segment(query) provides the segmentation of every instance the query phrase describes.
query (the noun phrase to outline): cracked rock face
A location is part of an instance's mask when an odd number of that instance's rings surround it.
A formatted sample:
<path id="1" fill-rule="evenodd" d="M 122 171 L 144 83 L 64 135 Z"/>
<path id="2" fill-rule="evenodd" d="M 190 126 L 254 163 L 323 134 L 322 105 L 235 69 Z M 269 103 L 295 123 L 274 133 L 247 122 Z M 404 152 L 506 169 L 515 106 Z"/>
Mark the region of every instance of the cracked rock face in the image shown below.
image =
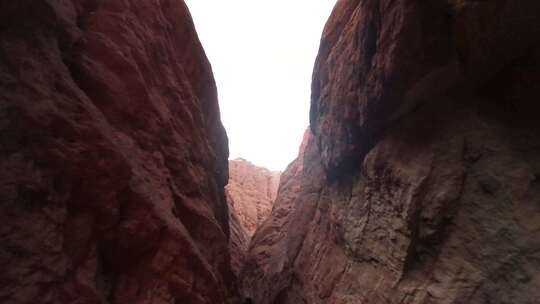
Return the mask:
<path id="1" fill-rule="evenodd" d="M 540 1 L 405 1 L 339 0 L 324 31 L 314 74 L 311 113 L 311 137 L 303 154 L 302 170 L 288 169 L 284 174 L 274 210 L 263 226 L 258 229 L 251 244 L 243 277 L 244 292 L 259 304 L 432 303 L 509 303 L 534 304 L 540 296 L 540 125 L 538 121 L 540 89 Z M 283 186 L 287 176 L 293 176 L 289 186 Z"/>
<path id="2" fill-rule="evenodd" d="M 234 160 L 229 160 L 229 182 L 226 188 L 226 194 L 230 212 L 230 246 L 233 270 L 236 274 L 240 273 L 251 238 L 255 231 L 267 218 L 270 214 L 277 194 L 281 172 L 275 171 L 271 171 L 265 168 L 256 166 L 244 159 L 239 158 Z"/>
<path id="3" fill-rule="evenodd" d="M 256 166 L 249 162 L 243 159 L 229 160 L 229 182 L 226 188 L 229 206 L 232 211 L 236 213 L 242 226 L 251 237 L 258 226 L 264 222 L 269 215 L 273 204 L 277 194 L 281 171 L 271 171 L 265 168 Z"/>
<path id="4" fill-rule="evenodd" d="M 228 247 L 228 211 L 223 188 L 227 181 L 227 138 L 220 121 L 216 90 L 210 66 L 197 37 L 187 8 L 183 2 L 174 0 L 148 1 L 123 0 L 113 1 L 84 0 L 3 1 L 0 5 L 0 238 L 0 248 L 0 303 L 229 303 L 236 298 L 236 285 L 230 266 Z"/>
<path id="5" fill-rule="evenodd" d="M 240 276 L 243 295 L 257 303 L 262 300 L 272 304 L 276 292 L 289 285 L 288 278 L 280 275 L 285 265 L 283 261 L 287 260 L 285 248 L 289 245 L 288 233 L 306 223 L 305 220 L 311 218 L 310 214 L 302 215 L 299 211 L 296 218 L 292 216 L 292 210 L 302 207 L 296 204 L 302 186 L 304 157 L 306 153 L 306 148 L 312 137 L 310 130 L 306 130 L 297 158 L 292 162 L 281 175 L 278 193 L 270 216 L 256 231 L 251 241 Z"/>

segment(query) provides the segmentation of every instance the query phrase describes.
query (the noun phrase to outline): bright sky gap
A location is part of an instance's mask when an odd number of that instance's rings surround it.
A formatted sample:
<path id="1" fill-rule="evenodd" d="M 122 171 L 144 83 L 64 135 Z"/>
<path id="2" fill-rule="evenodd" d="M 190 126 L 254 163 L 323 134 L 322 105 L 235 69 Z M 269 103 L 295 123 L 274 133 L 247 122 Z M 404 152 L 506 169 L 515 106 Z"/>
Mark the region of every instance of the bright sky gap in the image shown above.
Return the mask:
<path id="1" fill-rule="evenodd" d="M 335 0 L 231 0 L 227 1 L 211 0 L 187 0 L 198 33 L 212 66 L 217 83 L 222 119 L 229 137 L 230 159 L 242 157 L 256 164 L 274 170 L 283 170 L 296 157 L 303 133 L 309 123 L 310 90 L 313 66 L 317 53 L 324 24 L 332 10 Z"/>

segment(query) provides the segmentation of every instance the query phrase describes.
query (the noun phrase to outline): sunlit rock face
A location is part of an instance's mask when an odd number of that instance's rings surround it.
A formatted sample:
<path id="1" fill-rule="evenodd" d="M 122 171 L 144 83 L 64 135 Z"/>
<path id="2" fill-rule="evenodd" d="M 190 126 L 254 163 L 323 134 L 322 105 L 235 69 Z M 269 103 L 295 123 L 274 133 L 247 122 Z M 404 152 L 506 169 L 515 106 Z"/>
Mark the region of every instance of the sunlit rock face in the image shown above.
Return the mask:
<path id="1" fill-rule="evenodd" d="M 196 34 L 188 11 L 182 0 L 143 1 L 23 0 L 0 2 L 0 231 L 0 282 L 0 302 L 8 304 L 29 303 L 234 303 L 237 293 L 228 250 L 229 219 L 224 190 L 227 180 L 227 138 L 220 121 L 216 89 L 211 69 Z"/>
<path id="2" fill-rule="evenodd" d="M 244 159 L 238 158 L 239 159 L 229 161 L 229 182 L 226 187 L 226 191 L 230 208 L 236 213 L 242 226 L 251 237 L 258 226 L 268 217 L 277 194 L 281 171 L 271 171 L 262 167 L 256 166 Z"/>
<path id="3" fill-rule="evenodd" d="M 257 227 L 261 225 L 269 216 L 277 194 L 281 172 L 271 171 L 265 168 L 257 166 L 244 159 L 239 158 L 234 160 L 229 160 L 229 183 L 226 187 L 226 195 L 229 206 L 231 222 L 230 223 L 230 245 L 233 269 L 236 274 L 240 273 L 251 238 Z"/>
<path id="4" fill-rule="evenodd" d="M 242 279 L 245 293 L 259 304 L 323 303 L 327 304 L 362 303 L 509 303 L 532 304 L 540 297 L 540 190 L 540 52 L 538 36 L 540 32 L 540 2 L 534 0 L 514 1 L 411 1 L 339 0 L 324 31 L 314 73 L 311 112 L 311 137 L 300 159 L 302 167 L 298 173 L 298 160 L 284 173 L 275 206 L 270 217 L 256 232 L 250 247 Z"/>

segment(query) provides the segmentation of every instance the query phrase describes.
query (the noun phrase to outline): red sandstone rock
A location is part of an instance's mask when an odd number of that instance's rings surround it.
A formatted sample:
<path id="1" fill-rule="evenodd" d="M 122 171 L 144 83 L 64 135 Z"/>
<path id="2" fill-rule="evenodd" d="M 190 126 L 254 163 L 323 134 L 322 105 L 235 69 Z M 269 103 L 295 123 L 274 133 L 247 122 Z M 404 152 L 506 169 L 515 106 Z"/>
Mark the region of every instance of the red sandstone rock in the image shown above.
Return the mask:
<path id="1" fill-rule="evenodd" d="M 241 158 L 229 161 L 229 182 L 226 187 L 226 191 L 228 198 L 229 207 L 237 216 L 241 225 L 246 231 L 249 236 L 252 236 L 256 229 L 269 215 L 277 194 L 280 177 L 281 172 L 271 171 L 265 168 L 256 166 Z"/>
<path id="2" fill-rule="evenodd" d="M 238 278 L 241 270 L 245 261 L 246 255 L 251 237 L 247 232 L 240 222 L 237 214 L 229 207 L 230 216 L 229 214 L 230 221 L 229 223 L 230 231 L 229 248 L 231 256 L 231 266 L 234 273 Z M 227 195 L 227 200 L 230 201 L 231 197 Z"/>
<path id="3" fill-rule="evenodd" d="M 243 266 L 251 237 L 255 231 L 255 229 L 263 223 L 270 214 L 277 192 L 281 172 L 272 172 L 265 168 L 256 166 L 243 159 L 229 160 L 229 183 L 226 187 L 226 192 L 230 213 L 230 233 L 231 237 L 229 243 L 232 261 L 232 267 L 235 274 L 239 275 Z"/>
<path id="4" fill-rule="evenodd" d="M 234 300 L 236 289 L 228 252 L 228 212 L 223 188 L 227 181 L 227 139 L 220 121 L 216 90 L 210 66 L 197 37 L 188 10 L 182 1 L 171 0 L 149 1 L 22 0 L 0 2 L 0 239 L 0 283 L 0 302 L 8 304 L 31 303 L 229 303 Z"/>
<path id="5" fill-rule="evenodd" d="M 286 237 L 294 226 L 291 215 L 292 209 L 297 207 L 294 203 L 298 197 L 301 185 L 305 150 L 310 140 L 310 131 L 306 130 L 297 158 L 291 163 L 281 175 L 278 194 L 269 218 L 257 230 L 252 239 L 242 270 L 241 277 L 244 296 L 258 301 L 269 301 L 275 297 L 275 293 L 289 284 L 288 278 L 280 277 L 285 265 L 280 263 L 288 259 L 284 256 L 287 252 L 283 249 L 287 246 Z M 267 300 L 262 299 L 269 295 Z M 310 218 L 308 214 L 304 219 Z"/>
<path id="6" fill-rule="evenodd" d="M 540 2 L 534 0 L 514 1 L 409 1 L 339 0 L 324 32 L 314 74 L 311 120 L 313 134 L 304 153 L 303 169 L 299 173 L 294 165 L 285 172 L 273 212 L 253 238 L 243 276 L 244 292 L 258 304 L 433 303 L 505 303 L 534 304 L 540 296 L 540 126 L 538 122 L 540 89 Z"/>

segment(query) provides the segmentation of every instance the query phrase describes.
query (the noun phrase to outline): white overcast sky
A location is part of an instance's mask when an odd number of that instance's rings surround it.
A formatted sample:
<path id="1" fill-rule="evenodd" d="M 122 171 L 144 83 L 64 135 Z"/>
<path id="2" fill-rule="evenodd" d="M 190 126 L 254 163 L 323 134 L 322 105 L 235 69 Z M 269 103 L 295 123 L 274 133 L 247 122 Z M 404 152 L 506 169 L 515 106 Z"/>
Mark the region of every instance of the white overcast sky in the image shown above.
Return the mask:
<path id="1" fill-rule="evenodd" d="M 197 31 L 213 68 L 217 84 L 223 123 L 229 136 L 230 158 L 242 157 L 257 165 L 263 166 L 273 170 L 283 170 L 296 157 L 303 133 L 309 123 L 310 86 L 313 67 L 317 52 L 322 31 L 336 0 L 185 0 L 192 14 Z"/>

